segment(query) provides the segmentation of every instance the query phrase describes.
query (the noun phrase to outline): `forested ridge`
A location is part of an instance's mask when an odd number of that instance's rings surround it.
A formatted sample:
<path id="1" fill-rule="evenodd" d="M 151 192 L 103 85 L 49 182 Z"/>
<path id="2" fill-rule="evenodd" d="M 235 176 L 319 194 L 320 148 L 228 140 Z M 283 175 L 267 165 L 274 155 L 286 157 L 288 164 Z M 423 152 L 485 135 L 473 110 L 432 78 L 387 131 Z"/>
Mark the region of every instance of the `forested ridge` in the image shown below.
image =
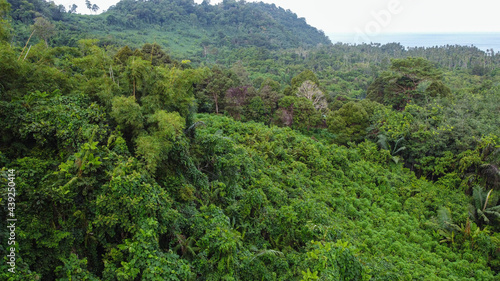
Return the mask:
<path id="1" fill-rule="evenodd" d="M 192 0 L 174 0 L 146 1 L 124 0 L 119 2 L 104 13 L 97 15 L 79 15 L 61 5 L 57 6 L 51 2 L 47 3 L 39 0 L 9 0 L 16 12 L 11 15 L 16 21 L 15 27 L 16 33 L 13 40 L 24 43 L 29 35 L 26 31 L 34 19 L 41 16 L 52 21 L 61 32 L 49 38 L 55 45 L 75 46 L 78 40 L 84 38 L 96 38 L 105 44 L 128 45 L 132 47 L 139 47 L 145 43 L 157 43 L 179 54 L 191 57 L 211 55 L 222 50 L 253 46 L 276 50 L 286 48 L 315 46 L 319 44 L 330 45 L 330 41 L 322 31 L 308 25 L 304 18 L 299 18 L 292 12 L 276 6 L 262 3 L 248 3 L 228 0 L 216 5 L 211 5 L 206 1 L 198 5 Z"/>
<path id="2" fill-rule="evenodd" d="M 332 45 L 324 35 L 290 12 L 268 4 L 225 1 L 218 5 L 188 1 L 122 1 L 103 14 L 86 16 L 52 3 L 34 0 L 0 2 L 0 165 L 1 169 L 0 280 L 496 280 L 500 278 L 500 138 L 500 56 L 492 51 L 484 52 L 474 47 L 444 46 L 429 48 L 406 48 L 398 44 Z M 15 266 L 9 263 L 11 229 L 7 218 L 15 218 Z M 15 183 L 15 197 L 9 188 Z"/>

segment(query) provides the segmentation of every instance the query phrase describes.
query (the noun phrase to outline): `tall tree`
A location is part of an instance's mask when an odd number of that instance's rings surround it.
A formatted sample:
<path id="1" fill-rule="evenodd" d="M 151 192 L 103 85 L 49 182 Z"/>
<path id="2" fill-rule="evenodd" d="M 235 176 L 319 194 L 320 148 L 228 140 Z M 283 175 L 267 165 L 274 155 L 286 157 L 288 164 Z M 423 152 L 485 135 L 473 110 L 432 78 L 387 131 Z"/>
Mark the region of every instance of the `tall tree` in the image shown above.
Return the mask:
<path id="1" fill-rule="evenodd" d="M 48 42 L 49 38 L 50 38 L 56 34 L 55 25 L 53 24 L 49 21 L 42 17 L 37 17 L 33 26 L 32 24 L 32 30 L 34 30 L 34 34 L 43 39 L 47 47 L 48 47 Z"/>
<path id="2" fill-rule="evenodd" d="M 146 61 L 139 57 L 132 56 L 128 58 L 127 67 L 126 65 L 124 74 L 127 80 L 132 84 L 133 88 L 133 96 L 136 97 L 136 91 L 137 87 L 141 86 L 146 77 L 148 73 L 150 62 Z"/>
<path id="3" fill-rule="evenodd" d="M 76 13 L 76 9 L 79 7 L 75 4 L 73 4 L 70 6 L 69 7 L 68 13 L 72 13 L 72 14 Z"/>
<path id="4" fill-rule="evenodd" d="M 434 96 L 441 95 L 448 95 L 449 89 L 441 82 L 442 78 L 442 72 L 431 62 L 423 58 L 416 58 L 410 57 L 405 59 L 395 59 L 391 60 L 391 64 L 390 71 L 384 73 L 378 78 L 374 82 L 368 89 L 368 93 L 367 98 L 384 104 L 393 106 L 394 109 L 401 110 L 405 108 L 406 104 L 412 101 L 422 101 L 426 95 Z M 424 85 L 423 82 L 429 82 L 429 84 L 425 89 L 421 89 L 420 85 Z"/>
<path id="5" fill-rule="evenodd" d="M 92 4 L 89 0 L 85 0 L 86 7 L 90 10 L 92 10 Z"/>
<path id="6" fill-rule="evenodd" d="M 303 97 L 311 101 L 316 110 L 323 110 L 327 109 L 327 102 L 323 93 L 315 83 L 309 80 L 305 80 L 302 84 L 298 89 L 297 94 L 295 94 L 299 97 Z"/>
<path id="7" fill-rule="evenodd" d="M 354 142 L 360 142 L 364 140 L 367 134 L 367 129 L 370 125 L 370 119 L 376 110 L 382 108 L 382 105 L 366 99 L 361 101 L 350 101 L 344 104 L 338 109 L 328 114 L 326 121 L 329 131 L 336 135 L 335 142 L 339 144 L 346 144 L 351 141 Z"/>
<path id="8" fill-rule="evenodd" d="M 95 4 L 93 4 L 91 8 L 91 9 L 94 13 L 98 13 L 97 12 L 100 8 Z"/>
<path id="9" fill-rule="evenodd" d="M 291 87 L 292 93 L 295 93 L 298 89 L 305 81 L 309 81 L 313 83 L 317 86 L 320 86 L 319 81 L 317 77 L 312 70 L 306 70 L 291 79 Z"/>
<path id="10" fill-rule="evenodd" d="M 217 114 L 224 109 L 225 103 L 225 96 L 228 89 L 238 86 L 239 80 L 237 76 L 231 71 L 224 70 L 217 66 L 212 69 L 212 74 L 206 79 L 207 83 L 205 88 L 203 91 L 205 95 L 211 99 L 215 108 L 215 113 Z"/>
<path id="11" fill-rule="evenodd" d="M 244 86 L 240 87 L 234 87 L 227 90 L 225 100 L 226 98 L 226 111 L 237 120 L 241 120 L 241 116 L 244 112 L 244 109 L 249 102 L 252 97 L 255 96 L 255 89 L 250 86 Z"/>

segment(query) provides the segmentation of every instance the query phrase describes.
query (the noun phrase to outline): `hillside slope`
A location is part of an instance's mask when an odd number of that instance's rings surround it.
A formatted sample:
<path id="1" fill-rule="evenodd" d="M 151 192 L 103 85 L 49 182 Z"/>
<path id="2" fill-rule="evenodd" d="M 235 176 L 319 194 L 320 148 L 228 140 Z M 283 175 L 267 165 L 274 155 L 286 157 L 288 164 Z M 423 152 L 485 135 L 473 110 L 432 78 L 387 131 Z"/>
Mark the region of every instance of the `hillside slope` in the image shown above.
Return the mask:
<path id="1" fill-rule="evenodd" d="M 404 50 L 401 46 L 332 46 L 275 51 L 251 47 L 236 50 L 224 45 L 218 56 L 233 52 L 224 62 L 248 57 L 250 75 L 241 62 L 230 68 L 174 60 L 157 44 L 145 44 L 140 48 L 110 46 L 116 38 L 77 40 L 78 20 L 89 30 L 102 25 L 104 18 L 61 14 L 57 34 L 27 49 L 3 35 L 10 32 L 10 26 L 0 17 L 0 132 L 0 218 L 16 217 L 15 248 L 0 244 L 0 280 L 327 280 L 499 280 L 500 267 L 500 144 L 498 129 L 500 125 L 500 58 L 481 55 L 466 48 Z M 374 78 L 370 99 L 356 100 L 322 91 L 321 86 L 337 85 L 351 89 L 367 84 Z M 391 58 L 420 53 L 449 66 L 446 74 L 424 58 Z M 14 10 L 11 15 L 28 19 L 11 22 L 18 31 L 29 26 L 31 14 Z M 13 231 L 0 219 L 0 241 L 9 241 Z M 403 91 L 397 90 L 414 74 L 420 85 Z M 58 6 L 43 4 L 33 16 L 56 12 Z M 15 275 L 5 257 L 14 251 L 16 259 Z M 0 0 L 0 16 L 7 15 L 8 5 Z M 155 24 L 136 19 L 138 26 Z M 141 36 L 130 36 L 131 43 Z"/>
<path id="2" fill-rule="evenodd" d="M 298 18 L 296 14 L 272 4 L 225 1 L 216 5 L 211 5 L 206 2 L 197 5 L 193 0 L 177 0 L 143 1 L 123 0 L 100 15 L 81 15 L 62 12 L 64 7 L 38 0 L 30 0 L 31 5 L 24 5 L 22 1 L 10 0 L 13 11 L 12 15 L 14 22 L 18 28 L 17 39 L 21 42 L 30 34 L 25 25 L 32 24 L 35 17 L 42 16 L 53 21 L 60 32 L 51 39 L 54 45 L 74 45 L 81 37 L 98 38 L 105 44 L 130 45 L 137 48 L 145 43 L 156 42 L 177 54 L 187 56 L 205 56 L 216 53 L 222 48 L 261 47 L 268 49 L 278 49 L 315 46 L 319 44 L 330 45 L 331 43 L 324 33 L 307 24 L 304 18 Z M 20 37 L 18 33 L 25 33 Z"/>

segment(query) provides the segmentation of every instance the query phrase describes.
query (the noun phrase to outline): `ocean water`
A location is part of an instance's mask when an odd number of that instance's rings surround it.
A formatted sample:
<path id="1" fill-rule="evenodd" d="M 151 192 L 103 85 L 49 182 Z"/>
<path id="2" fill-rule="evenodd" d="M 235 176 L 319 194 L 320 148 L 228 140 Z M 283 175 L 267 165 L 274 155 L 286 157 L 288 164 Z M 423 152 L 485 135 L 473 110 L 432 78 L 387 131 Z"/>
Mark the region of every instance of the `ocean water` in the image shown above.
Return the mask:
<path id="1" fill-rule="evenodd" d="M 372 43 L 379 43 L 383 44 L 392 43 L 399 43 L 406 47 L 428 47 L 452 45 L 474 46 L 484 51 L 493 49 L 495 53 L 500 52 L 500 33 L 444 33 L 440 34 L 436 33 L 422 34 L 413 33 L 405 34 L 381 34 L 374 36 L 362 36 L 357 34 L 347 33 L 337 33 L 335 34 L 327 34 L 330 39 L 334 44 L 338 42 L 351 44 Z"/>

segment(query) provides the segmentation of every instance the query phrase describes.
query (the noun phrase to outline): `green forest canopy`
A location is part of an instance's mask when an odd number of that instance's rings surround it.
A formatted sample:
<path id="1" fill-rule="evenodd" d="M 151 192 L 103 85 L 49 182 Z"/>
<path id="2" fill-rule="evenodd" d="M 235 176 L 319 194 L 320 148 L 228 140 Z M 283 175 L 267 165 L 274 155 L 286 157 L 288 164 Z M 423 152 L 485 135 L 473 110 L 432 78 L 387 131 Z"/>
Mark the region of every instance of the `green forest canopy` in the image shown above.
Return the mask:
<path id="1" fill-rule="evenodd" d="M 76 36 L 78 30 L 69 31 L 79 20 L 102 26 L 104 15 L 122 16 L 130 9 L 159 8 L 174 1 L 154 1 L 120 4 L 102 16 L 85 16 L 69 14 L 53 4 L 39 1 L 9 2 L 0 0 L 1 30 L 0 75 L 0 136 L 0 165 L 5 176 L 8 169 L 16 170 L 16 210 L 8 210 L 6 189 L 2 187 L 2 218 L 12 211 L 19 219 L 16 225 L 16 274 L 10 273 L 5 259 L 0 265 L 1 280 L 482 280 L 496 280 L 500 269 L 499 248 L 500 119 L 499 56 L 468 47 L 452 46 L 406 49 L 397 44 L 380 45 L 294 45 L 293 39 L 275 47 L 272 32 L 264 45 L 225 45 L 213 36 L 219 52 L 183 54 L 152 40 L 141 44 L 140 34 L 127 42 Z M 184 11 L 203 9 L 224 15 L 224 9 L 250 10 L 270 5 L 226 1 L 218 6 L 203 4 L 183 7 Z M 160 24 L 171 15 L 140 20 L 137 27 Z M 183 25 L 189 15 L 176 10 L 173 22 Z M 291 19 L 284 27 L 304 26 L 301 19 Z M 10 235 L 3 219 L 0 231 L 3 240 Z M 2 260 L 10 250 L 3 241 L 0 247 Z M 241 36 L 229 28 L 225 36 Z M 33 42 L 25 44 L 33 31 Z M 115 26 L 128 30 L 123 22 Z"/>

